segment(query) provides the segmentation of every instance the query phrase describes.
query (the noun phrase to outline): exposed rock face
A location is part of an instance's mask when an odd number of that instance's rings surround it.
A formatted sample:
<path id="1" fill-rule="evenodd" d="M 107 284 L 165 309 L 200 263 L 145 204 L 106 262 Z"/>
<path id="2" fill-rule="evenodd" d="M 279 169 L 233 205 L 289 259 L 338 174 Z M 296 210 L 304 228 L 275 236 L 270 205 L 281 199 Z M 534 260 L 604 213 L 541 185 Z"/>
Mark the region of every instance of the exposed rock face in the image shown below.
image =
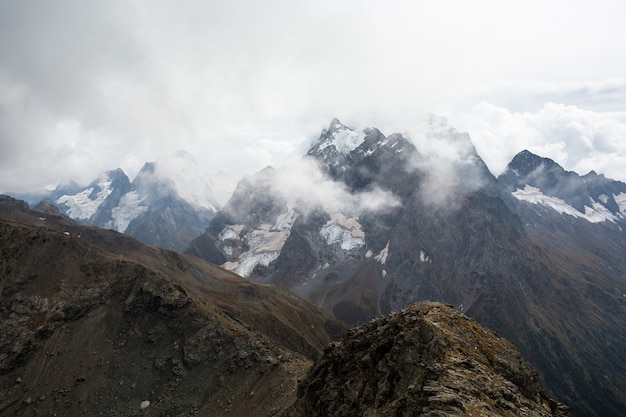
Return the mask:
<path id="1" fill-rule="evenodd" d="M 511 343 L 448 306 L 438 303 L 424 302 L 411 305 L 400 313 L 374 320 L 347 333 L 341 341 L 328 348 L 299 388 L 298 399 L 286 415 L 290 417 L 317 416 L 488 416 L 567 416 L 568 408 L 550 398 L 540 385 L 537 373 Z"/>
<path id="2" fill-rule="evenodd" d="M 542 381 L 555 397 L 571 406 L 573 416 L 626 416 L 626 314 L 626 185 L 593 173 L 582 176 L 566 171 L 553 161 L 524 151 L 515 157 L 504 174 L 495 179 L 476 152 L 468 136 L 436 120 L 432 126 L 433 140 L 440 140 L 458 152 L 453 164 L 415 147 L 411 141 L 397 134 L 386 136 L 372 128 L 355 132 L 334 119 L 305 157 L 316 162 L 326 177 L 355 196 L 376 188 L 398 202 L 381 210 L 334 213 L 320 208 L 308 211 L 293 209 L 276 195 L 276 187 L 259 186 L 261 177 L 248 179 L 227 206 L 236 217 L 220 212 L 203 235 L 196 240 L 193 254 L 221 264 L 243 264 L 245 254 L 266 246 L 282 232 L 285 242 L 265 263 L 237 272 L 253 281 L 279 285 L 311 301 L 349 325 L 359 325 L 381 314 L 386 315 L 416 301 L 433 300 L 447 303 L 513 341 L 539 371 Z M 258 207 L 264 207 L 268 217 L 259 222 Z"/>

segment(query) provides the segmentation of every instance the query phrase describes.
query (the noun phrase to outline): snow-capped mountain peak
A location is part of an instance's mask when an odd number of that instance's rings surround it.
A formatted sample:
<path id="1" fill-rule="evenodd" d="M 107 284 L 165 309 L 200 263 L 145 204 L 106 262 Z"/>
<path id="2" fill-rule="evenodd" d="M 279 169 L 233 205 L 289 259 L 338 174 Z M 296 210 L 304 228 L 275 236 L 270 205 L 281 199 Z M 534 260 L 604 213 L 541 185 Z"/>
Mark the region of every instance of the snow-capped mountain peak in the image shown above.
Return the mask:
<path id="1" fill-rule="evenodd" d="M 342 124 L 338 119 L 333 119 L 328 129 L 323 133 L 317 146 L 318 151 L 323 151 L 325 148 L 333 146 L 338 152 L 347 155 L 359 146 L 364 141 L 366 134 L 364 131 L 355 131 Z"/>
<path id="2" fill-rule="evenodd" d="M 72 192 L 64 192 L 65 188 L 58 188 L 55 193 L 54 202 L 61 207 L 64 213 L 73 218 L 81 221 L 85 221 L 91 219 L 100 207 L 114 190 L 117 186 L 128 184 L 128 179 L 120 168 L 116 170 L 108 171 L 101 174 L 89 185 L 79 190 L 75 190 L 75 184 L 72 185 Z"/>
<path id="3" fill-rule="evenodd" d="M 592 171 L 585 176 L 581 176 L 574 172 L 563 169 L 559 164 L 548 158 L 540 157 L 528 151 L 524 150 L 516 155 L 508 165 L 506 171 L 497 179 L 519 200 L 549 207 L 562 214 L 566 214 L 596 223 L 606 221 L 613 221 L 624 218 L 626 213 L 624 203 L 626 192 L 626 184 L 606 178 Z"/>

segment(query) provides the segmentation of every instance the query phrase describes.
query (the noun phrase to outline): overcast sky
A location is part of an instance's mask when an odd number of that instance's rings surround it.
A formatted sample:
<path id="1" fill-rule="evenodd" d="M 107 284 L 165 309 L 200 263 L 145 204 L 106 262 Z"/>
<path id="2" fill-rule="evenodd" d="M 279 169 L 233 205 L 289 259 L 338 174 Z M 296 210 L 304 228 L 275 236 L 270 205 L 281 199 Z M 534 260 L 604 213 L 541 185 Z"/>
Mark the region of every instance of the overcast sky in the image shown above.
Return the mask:
<path id="1" fill-rule="evenodd" d="M 209 171 L 223 170 L 246 174 L 300 157 L 335 116 L 351 128 L 378 127 L 386 134 L 396 132 L 418 135 L 419 119 L 429 112 L 445 117 L 460 131 L 468 131 L 480 155 L 497 176 L 516 153 L 526 148 L 583 174 L 592 169 L 626 182 L 626 2 L 619 0 L 515 0 L 435 1 L 401 0 L 307 1 L 285 0 L 164 1 L 152 0 L 0 0 L 0 191 L 25 191 L 47 187 L 69 178 L 87 182 L 103 171 L 121 166 L 132 179 L 144 162 L 164 157 L 181 148 L 190 152 Z"/>

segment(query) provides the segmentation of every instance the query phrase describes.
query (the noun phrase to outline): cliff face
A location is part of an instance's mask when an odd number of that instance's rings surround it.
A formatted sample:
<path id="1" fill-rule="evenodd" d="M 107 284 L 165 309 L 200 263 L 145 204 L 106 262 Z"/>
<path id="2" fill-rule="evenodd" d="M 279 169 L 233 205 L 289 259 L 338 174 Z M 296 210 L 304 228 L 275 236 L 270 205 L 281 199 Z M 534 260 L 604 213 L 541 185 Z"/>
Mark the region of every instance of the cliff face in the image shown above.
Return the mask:
<path id="1" fill-rule="evenodd" d="M 290 417 L 301 416 L 539 416 L 567 416 L 568 408 L 550 398 L 540 385 L 537 373 L 511 343 L 448 306 L 438 303 L 424 302 L 411 305 L 399 313 L 376 319 L 347 333 L 342 340 L 329 347 L 300 386 L 297 401 L 286 414 Z"/>

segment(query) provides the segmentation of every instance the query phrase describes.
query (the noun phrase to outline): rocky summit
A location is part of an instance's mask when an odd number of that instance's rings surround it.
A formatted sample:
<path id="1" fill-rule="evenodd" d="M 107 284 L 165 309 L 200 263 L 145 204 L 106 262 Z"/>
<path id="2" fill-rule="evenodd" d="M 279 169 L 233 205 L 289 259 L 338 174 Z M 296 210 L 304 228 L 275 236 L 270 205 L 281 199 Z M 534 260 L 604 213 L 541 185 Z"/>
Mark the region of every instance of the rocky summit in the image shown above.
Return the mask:
<path id="1" fill-rule="evenodd" d="M 329 347 L 299 388 L 297 401 L 285 414 L 290 417 L 313 416 L 404 416 L 567 416 L 568 408 L 550 398 L 540 385 L 537 373 L 511 343 L 448 306 L 439 303 L 423 302 L 411 305 L 399 313 L 375 319 L 364 325 L 349 331 L 342 340 Z"/>

